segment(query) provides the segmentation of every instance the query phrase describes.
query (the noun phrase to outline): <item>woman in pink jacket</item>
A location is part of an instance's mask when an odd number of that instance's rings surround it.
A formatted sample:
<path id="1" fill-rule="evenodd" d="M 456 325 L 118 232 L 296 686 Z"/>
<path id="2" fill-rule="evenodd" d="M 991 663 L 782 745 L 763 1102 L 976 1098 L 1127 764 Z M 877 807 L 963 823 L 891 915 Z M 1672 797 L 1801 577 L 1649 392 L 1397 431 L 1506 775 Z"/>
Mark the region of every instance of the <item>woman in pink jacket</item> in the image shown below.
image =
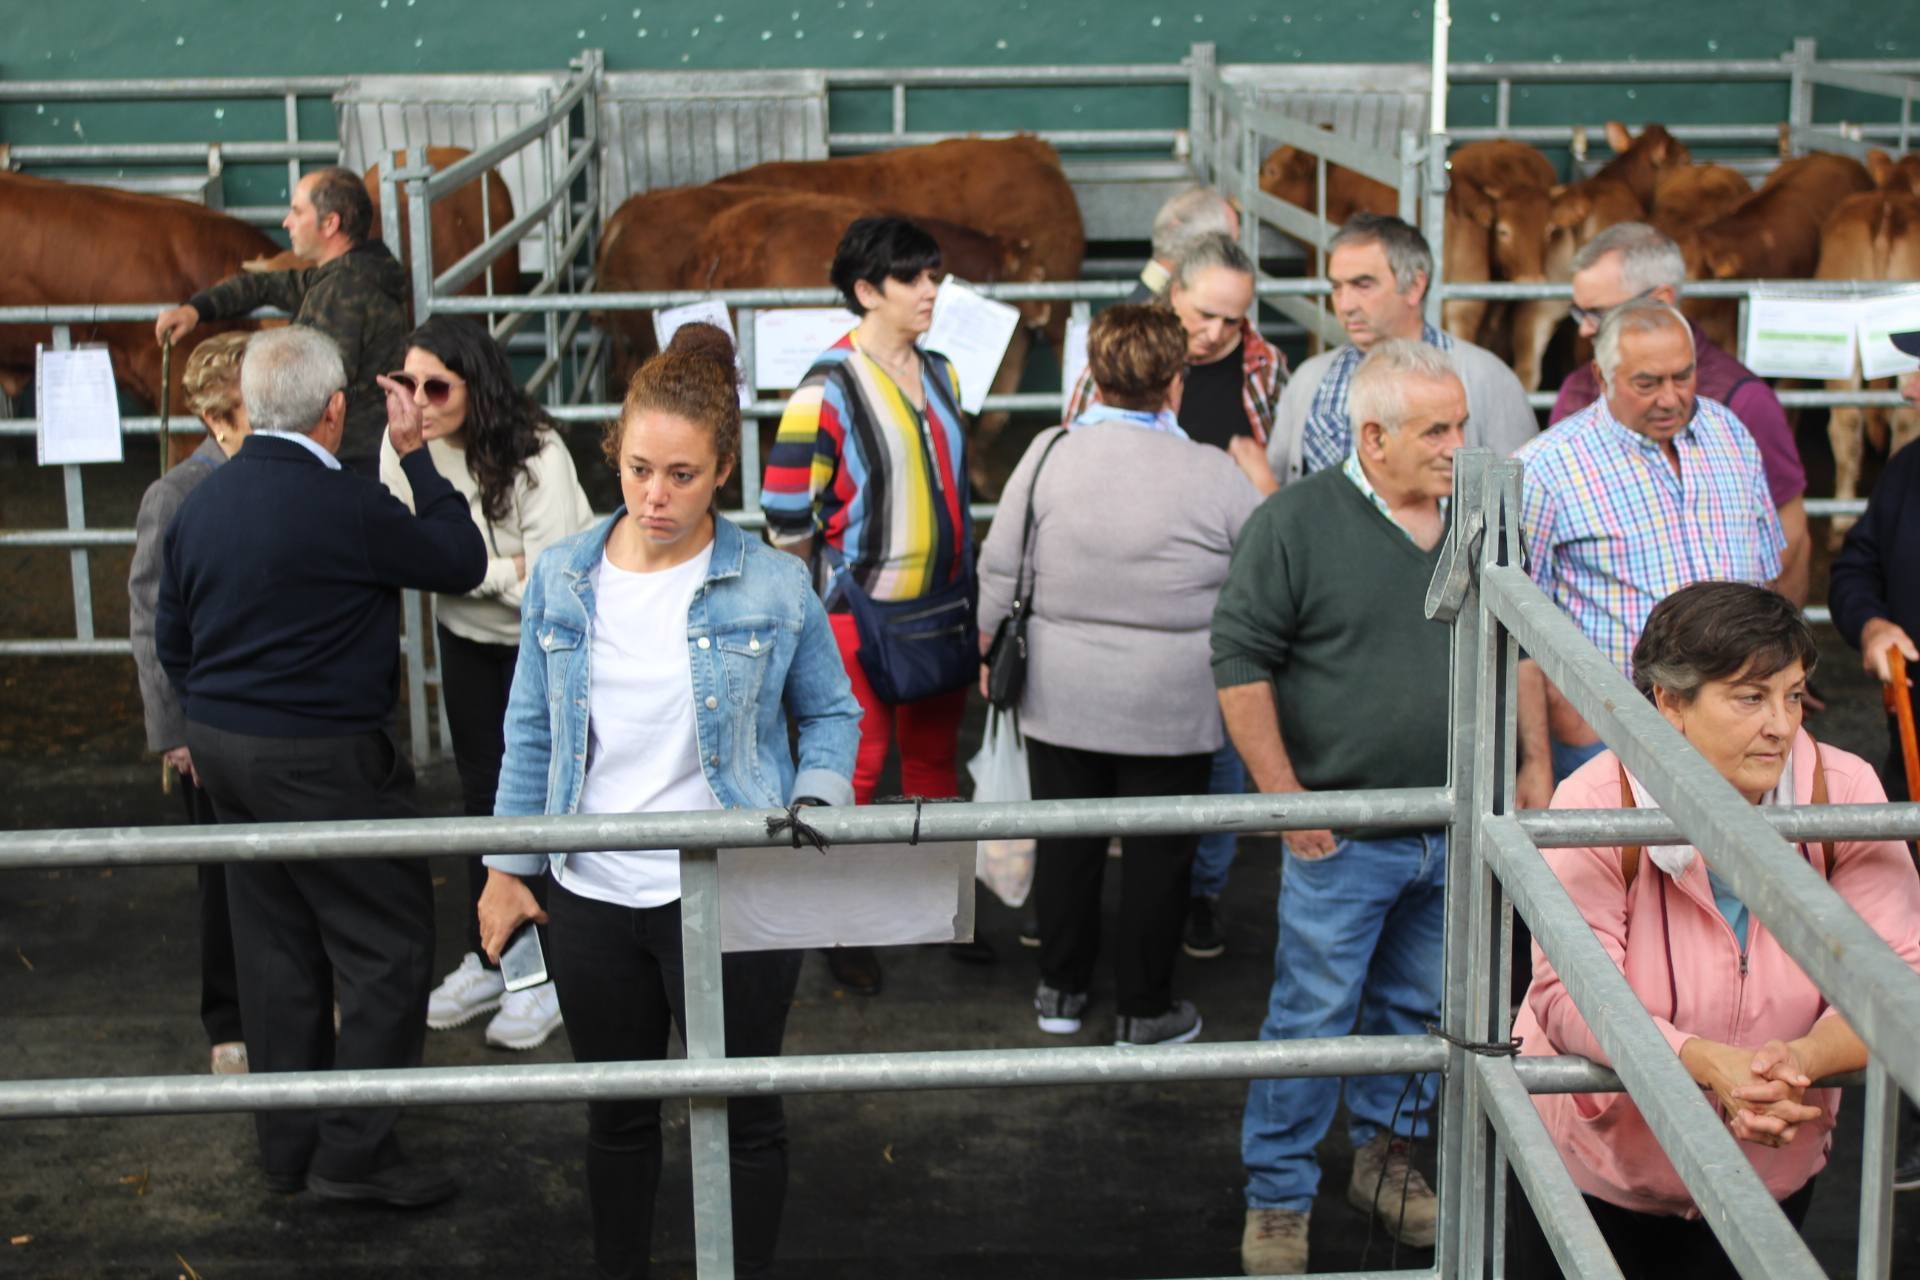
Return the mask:
<path id="1" fill-rule="evenodd" d="M 1812 1081 L 1865 1066 L 1868 1048 L 1771 935 L 1692 846 L 1546 850 L 1545 857 L 1696 1083 L 1712 1094 L 1740 1146 L 1796 1227 L 1805 1219 L 1815 1176 L 1826 1163 L 1840 1091 L 1810 1087 Z M 1633 654 L 1635 682 L 1676 729 L 1753 804 L 1881 803 L 1885 792 L 1871 767 L 1855 755 L 1817 743 L 1800 727 L 1807 680 L 1816 659 L 1813 637 L 1796 609 L 1770 590 L 1712 581 L 1684 588 L 1655 606 Z M 1736 1275 L 1632 1099 L 1617 1093 L 1536 1096 L 1535 1104 L 1626 1276 L 1698 1279 Z M 1920 970 L 1920 880 L 1902 842 L 1837 842 L 1798 845 L 1799 852 L 1901 957 Z M 1528 1054 L 1576 1054 L 1607 1062 L 1598 1040 L 1536 943 L 1531 986 L 1513 1029 Z M 1651 807 L 1655 802 L 1609 751 L 1565 779 L 1551 801 L 1556 809 Z M 1514 1238 L 1514 1276 L 1555 1274 L 1536 1224 L 1522 1222 Z"/>

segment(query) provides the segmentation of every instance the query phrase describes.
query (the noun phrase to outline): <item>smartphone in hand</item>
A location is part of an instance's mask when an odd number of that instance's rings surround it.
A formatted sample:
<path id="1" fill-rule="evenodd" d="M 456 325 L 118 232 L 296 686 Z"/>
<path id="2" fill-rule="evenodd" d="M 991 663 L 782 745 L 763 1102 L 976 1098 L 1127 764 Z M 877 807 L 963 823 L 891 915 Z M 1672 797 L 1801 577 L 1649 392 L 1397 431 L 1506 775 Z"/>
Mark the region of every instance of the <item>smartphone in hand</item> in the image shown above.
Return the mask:
<path id="1" fill-rule="evenodd" d="M 518 991 L 545 983 L 549 980 L 537 926 L 530 920 L 517 930 L 501 954 L 499 968 L 507 991 Z"/>

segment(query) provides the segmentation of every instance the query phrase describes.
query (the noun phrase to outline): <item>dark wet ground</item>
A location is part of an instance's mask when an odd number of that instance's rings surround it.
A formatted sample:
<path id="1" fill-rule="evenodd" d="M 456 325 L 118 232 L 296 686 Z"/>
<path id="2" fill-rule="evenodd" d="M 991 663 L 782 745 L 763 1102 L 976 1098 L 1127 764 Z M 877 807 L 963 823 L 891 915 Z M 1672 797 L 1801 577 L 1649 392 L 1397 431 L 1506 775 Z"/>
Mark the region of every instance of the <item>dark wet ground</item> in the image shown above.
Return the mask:
<path id="1" fill-rule="evenodd" d="M 805 1280 L 854 1275 L 1167 1277 L 1236 1274 L 1242 1213 L 1237 1131 L 1244 1086 L 1210 1082 L 1143 1086 L 799 1097 L 789 1101 L 793 1171 L 780 1274 Z M 251 1124 L 241 1115 L 0 1123 L 0 1277 L 575 1275 L 587 1268 L 582 1107 L 556 1104 L 416 1110 L 402 1124 L 412 1155 L 453 1169 L 463 1192 L 446 1206 L 413 1216 L 267 1195 L 254 1172 Z M 198 1025 L 193 872 L 173 869 L 0 873 L 0 1079 L 204 1072 L 207 1050 Z M 171 822 L 175 812 L 140 744 L 138 696 L 127 660 L 0 660 L 0 824 L 15 829 Z M 1036 1031 L 1030 1009 L 1033 963 L 1015 941 L 1016 913 L 983 901 L 980 932 L 999 948 L 998 965 L 968 968 L 933 948 L 888 951 L 886 993 L 866 1000 L 837 990 L 818 955 L 808 956 L 786 1046 L 791 1054 L 1035 1046 L 1061 1042 Z M 1271 974 L 1278 846 L 1248 838 L 1225 895 L 1228 955 L 1212 962 L 1181 960 L 1176 985 L 1203 1010 L 1207 1040 L 1246 1040 L 1256 1035 Z M 1821 1179 L 1807 1234 L 1830 1275 L 1852 1275 L 1861 1096 L 1849 1093 L 1831 1166 Z M 1325 1180 L 1314 1223 L 1314 1265 L 1324 1271 L 1390 1265 L 1391 1245 L 1343 1201 L 1350 1156 L 1337 1132 L 1324 1146 Z M 64 553 L 0 554 L 4 635 L 59 634 L 71 619 Z M 1821 683 L 1834 708 L 1811 723 L 1821 738 L 1880 759 L 1881 719 L 1854 657 L 1825 632 Z M 669 1156 L 657 1238 L 656 1275 L 693 1275 L 683 1107 L 669 1106 Z M 18 461 L 0 464 L 0 525 L 36 528 L 61 523 L 58 480 Z M 569 1058 L 564 1035 L 524 1057 L 487 1050 L 478 1024 L 428 1037 L 430 1066 Z M 145 467 L 89 471 L 91 523 L 129 526 Z M 461 867 L 440 859 L 439 970 L 452 968 L 461 950 Z M 102 634 L 124 634 L 123 555 L 95 556 L 96 609 Z M 1897 1202 L 1895 1276 L 1920 1274 L 1920 1194 Z M 442 763 L 422 770 L 422 810 L 450 814 L 457 805 L 451 770 Z M 1110 1036 L 1111 989 L 1098 989 L 1083 1044 Z M 1429 1256 L 1401 1249 L 1396 1265 L 1427 1266 Z"/>

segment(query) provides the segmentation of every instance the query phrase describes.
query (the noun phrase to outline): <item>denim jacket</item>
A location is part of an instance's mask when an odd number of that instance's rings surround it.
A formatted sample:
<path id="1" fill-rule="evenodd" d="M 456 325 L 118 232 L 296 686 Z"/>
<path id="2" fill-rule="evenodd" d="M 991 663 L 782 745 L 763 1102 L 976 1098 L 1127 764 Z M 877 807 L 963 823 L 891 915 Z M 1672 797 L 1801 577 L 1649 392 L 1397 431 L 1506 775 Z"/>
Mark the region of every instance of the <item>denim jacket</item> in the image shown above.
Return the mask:
<path id="1" fill-rule="evenodd" d="M 687 639 L 700 761 L 708 783 L 724 808 L 776 808 L 803 794 L 837 805 L 853 803 L 852 777 L 861 713 L 804 563 L 747 536 L 725 518 L 716 517 L 711 564 L 688 609 Z M 606 521 L 548 548 L 531 571 L 523 596 L 520 651 L 505 719 L 505 746 L 495 811 L 500 816 L 577 813 L 588 762 L 589 664 L 595 603 L 591 576 L 623 508 Z M 566 855 L 489 854 L 485 864 L 518 876 L 538 875 L 546 857 L 557 874 Z M 789 751 L 788 712 L 798 725 L 798 766 Z"/>

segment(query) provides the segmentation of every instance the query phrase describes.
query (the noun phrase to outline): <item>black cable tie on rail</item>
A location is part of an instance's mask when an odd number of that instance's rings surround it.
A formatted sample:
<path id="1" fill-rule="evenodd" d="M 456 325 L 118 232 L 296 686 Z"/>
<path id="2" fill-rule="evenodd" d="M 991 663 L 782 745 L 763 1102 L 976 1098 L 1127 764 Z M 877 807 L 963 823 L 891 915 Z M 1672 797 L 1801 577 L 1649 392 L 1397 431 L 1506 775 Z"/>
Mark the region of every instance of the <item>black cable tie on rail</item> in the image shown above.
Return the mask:
<path id="1" fill-rule="evenodd" d="M 803 806 L 796 803 L 787 807 L 785 817 L 770 817 L 765 820 L 767 834 L 771 837 L 790 832 L 793 848 L 800 849 L 803 841 L 824 854 L 830 842 L 821 832 L 800 818 L 799 811 Z"/>
<path id="2" fill-rule="evenodd" d="M 1506 1041 L 1480 1042 L 1466 1040 L 1453 1036 L 1432 1023 L 1425 1025 L 1426 1032 L 1455 1047 L 1479 1056 L 1494 1057 L 1515 1057 L 1521 1053 L 1523 1038 L 1516 1038 Z"/>
<path id="3" fill-rule="evenodd" d="M 919 844 L 923 808 L 925 804 L 955 803 L 960 801 L 960 797 L 926 797 L 918 795 L 899 795 L 880 798 L 873 803 L 881 804 L 912 803 L 915 807 L 913 826 L 908 843 L 912 846 Z"/>

